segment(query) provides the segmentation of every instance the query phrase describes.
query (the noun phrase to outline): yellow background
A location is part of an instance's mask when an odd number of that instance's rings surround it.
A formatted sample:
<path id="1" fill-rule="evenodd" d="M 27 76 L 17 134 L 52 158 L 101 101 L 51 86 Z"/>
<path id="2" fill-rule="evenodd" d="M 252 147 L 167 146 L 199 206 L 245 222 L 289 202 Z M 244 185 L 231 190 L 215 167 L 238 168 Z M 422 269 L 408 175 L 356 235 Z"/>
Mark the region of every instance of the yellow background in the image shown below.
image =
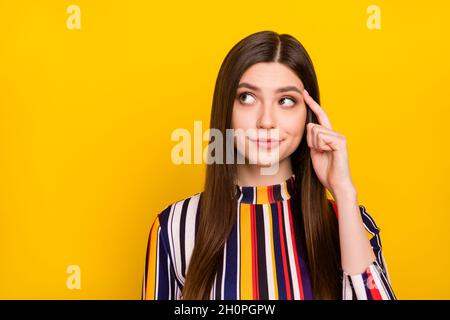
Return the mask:
<path id="1" fill-rule="evenodd" d="M 445 1 L 229 1 L 8 1 L 0 0 L 0 299 L 139 299 L 146 243 L 151 221 L 167 205 L 202 190 L 205 165 L 172 165 L 170 158 L 171 148 L 177 143 L 170 141 L 170 133 L 177 128 L 193 129 L 194 120 L 204 120 L 203 130 L 207 129 L 215 80 L 222 60 L 236 42 L 254 32 L 268 29 L 293 35 L 301 41 L 312 57 L 318 76 L 323 105 L 335 129 L 347 136 L 352 177 L 357 188 L 359 199 L 379 225 L 392 285 L 399 299 L 450 299 L 450 239 L 449 144 L 450 96 L 449 4 Z M 66 8 L 73 3 L 81 8 L 81 30 L 68 30 Z M 381 7 L 381 30 L 368 30 L 366 8 L 372 4 Z M 78 265 L 81 269 L 81 289 L 69 290 L 66 285 L 68 265 Z"/>

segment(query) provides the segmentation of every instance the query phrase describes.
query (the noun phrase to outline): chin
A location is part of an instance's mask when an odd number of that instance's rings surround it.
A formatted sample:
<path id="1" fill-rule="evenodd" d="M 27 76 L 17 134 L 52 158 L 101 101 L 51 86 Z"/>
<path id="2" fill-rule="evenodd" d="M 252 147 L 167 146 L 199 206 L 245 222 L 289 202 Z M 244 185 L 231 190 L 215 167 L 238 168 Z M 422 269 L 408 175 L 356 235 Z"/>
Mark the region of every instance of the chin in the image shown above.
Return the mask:
<path id="1" fill-rule="evenodd" d="M 254 164 L 260 166 L 270 166 L 278 164 L 280 160 L 279 154 L 275 153 L 276 152 L 271 153 L 265 152 L 260 152 L 258 157 L 249 157 L 248 161 L 249 159 L 250 164 Z"/>

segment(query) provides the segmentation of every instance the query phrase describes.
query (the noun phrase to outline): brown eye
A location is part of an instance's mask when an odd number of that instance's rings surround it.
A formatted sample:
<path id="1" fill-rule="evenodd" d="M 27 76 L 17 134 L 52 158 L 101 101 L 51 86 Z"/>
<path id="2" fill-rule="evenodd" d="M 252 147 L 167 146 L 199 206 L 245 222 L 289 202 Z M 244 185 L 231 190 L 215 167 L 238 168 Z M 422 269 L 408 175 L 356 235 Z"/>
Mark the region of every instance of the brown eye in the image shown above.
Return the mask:
<path id="1" fill-rule="evenodd" d="M 281 105 L 288 107 L 290 107 L 294 105 L 295 105 L 296 102 L 295 99 L 288 97 L 284 97 L 279 101 Z"/>
<path id="2" fill-rule="evenodd" d="M 248 105 L 254 103 L 255 99 L 253 96 L 247 93 L 242 93 L 239 97 L 240 102 Z"/>

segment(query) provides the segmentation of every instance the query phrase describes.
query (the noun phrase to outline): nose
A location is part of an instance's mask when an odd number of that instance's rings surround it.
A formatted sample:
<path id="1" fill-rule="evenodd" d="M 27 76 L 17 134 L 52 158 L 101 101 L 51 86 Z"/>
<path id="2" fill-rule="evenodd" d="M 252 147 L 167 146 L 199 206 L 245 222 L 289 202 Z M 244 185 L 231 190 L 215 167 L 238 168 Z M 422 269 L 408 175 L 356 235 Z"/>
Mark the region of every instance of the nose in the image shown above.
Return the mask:
<path id="1" fill-rule="evenodd" d="M 260 111 L 257 123 L 257 127 L 263 129 L 271 129 L 276 127 L 276 121 L 274 113 L 274 108 L 269 104 L 263 104 L 260 110 Z"/>

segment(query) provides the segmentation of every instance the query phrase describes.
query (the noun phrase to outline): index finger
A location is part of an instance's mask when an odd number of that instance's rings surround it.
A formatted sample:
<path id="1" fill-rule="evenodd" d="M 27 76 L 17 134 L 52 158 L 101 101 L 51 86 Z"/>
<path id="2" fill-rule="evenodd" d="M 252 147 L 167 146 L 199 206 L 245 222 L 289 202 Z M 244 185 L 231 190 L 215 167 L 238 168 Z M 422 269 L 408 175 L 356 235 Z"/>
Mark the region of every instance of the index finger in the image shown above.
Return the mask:
<path id="1" fill-rule="evenodd" d="M 305 101 L 312 110 L 316 115 L 320 124 L 327 128 L 332 129 L 331 123 L 326 113 L 322 107 L 310 96 L 306 89 L 303 90 L 303 95 L 305 99 Z"/>

